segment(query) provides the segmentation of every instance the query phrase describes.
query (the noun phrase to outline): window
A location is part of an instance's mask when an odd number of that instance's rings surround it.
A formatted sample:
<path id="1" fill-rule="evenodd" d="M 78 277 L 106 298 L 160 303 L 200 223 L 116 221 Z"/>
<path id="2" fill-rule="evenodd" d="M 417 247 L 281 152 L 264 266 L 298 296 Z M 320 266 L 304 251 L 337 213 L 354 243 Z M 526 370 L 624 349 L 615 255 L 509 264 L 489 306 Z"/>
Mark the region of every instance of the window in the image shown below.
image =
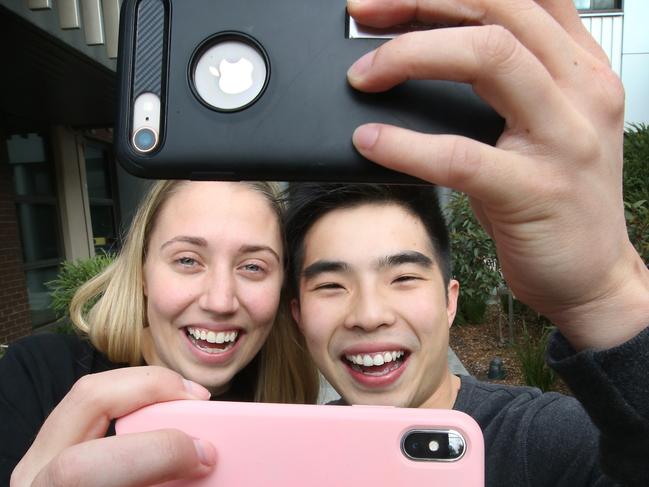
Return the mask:
<path id="1" fill-rule="evenodd" d="M 118 213 L 115 201 L 115 180 L 113 159 L 110 146 L 99 142 L 85 140 L 85 151 L 86 179 L 95 252 L 108 251 L 115 251 L 117 244 Z"/>
<path id="2" fill-rule="evenodd" d="M 39 133 L 32 133 L 25 135 L 12 135 L 7 141 L 9 164 L 14 186 L 17 217 L 20 232 L 24 266 L 26 276 L 28 296 L 33 326 L 38 326 L 53 321 L 56 317 L 50 309 L 50 295 L 44 283 L 55 278 L 62 258 L 58 203 L 56 189 L 54 168 L 46 139 Z"/>
<path id="3" fill-rule="evenodd" d="M 574 0 L 575 5 L 578 10 L 583 11 L 598 11 L 621 10 L 622 8 L 622 0 Z"/>

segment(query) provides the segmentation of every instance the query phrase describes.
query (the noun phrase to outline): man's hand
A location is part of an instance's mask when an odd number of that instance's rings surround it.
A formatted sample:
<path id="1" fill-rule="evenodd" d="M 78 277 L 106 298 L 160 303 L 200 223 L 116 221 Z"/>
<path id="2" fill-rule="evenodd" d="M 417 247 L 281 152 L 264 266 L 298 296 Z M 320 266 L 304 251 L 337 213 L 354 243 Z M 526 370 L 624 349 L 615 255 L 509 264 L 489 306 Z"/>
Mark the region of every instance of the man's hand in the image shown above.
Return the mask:
<path id="1" fill-rule="evenodd" d="M 201 477 L 212 471 L 216 461 L 216 453 L 212 445 L 175 430 L 164 430 L 104 438 L 110 421 L 149 404 L 178 399 L 209 399 L 209 392 L 200 385 L 185 380 L 173 371 L 159 367 L 132 367 L 84 376 L 79 380 L 46 420 L 31 447 L 14 470 L 11 479 L 11 487 L 44 486 L 142 487 L 174 479 Z"/>
<path id="2" fill-rule="evenodd" d="M 360 23 L 380 27 L 415 19 L 424 22 L 453 22 L 464 26 L 406 34 L 385 44 L 357 61 L 348 73 L 349 82 L 360 91 L 379 92 L 409 79 L 442 79 L 466 82 L 507 121 L 495 148 L 466 138 L 448 135 L 426 135 L 386 125 L 372 124 L 359 127 L 353 137 L 355 146 L 365 157 L 385 166 L 469 194 L 476 216 L 495 241 L 505 277 L 515 296 L 552 320 L 577 349 L 588 347 L 607 348 L 628 340 L 649 324 L 649 273 L 627 238 L 622 200 L 623 88 L 602 50 L 582 25 L 571 0 L 348 0 L 349 11 Z"/>

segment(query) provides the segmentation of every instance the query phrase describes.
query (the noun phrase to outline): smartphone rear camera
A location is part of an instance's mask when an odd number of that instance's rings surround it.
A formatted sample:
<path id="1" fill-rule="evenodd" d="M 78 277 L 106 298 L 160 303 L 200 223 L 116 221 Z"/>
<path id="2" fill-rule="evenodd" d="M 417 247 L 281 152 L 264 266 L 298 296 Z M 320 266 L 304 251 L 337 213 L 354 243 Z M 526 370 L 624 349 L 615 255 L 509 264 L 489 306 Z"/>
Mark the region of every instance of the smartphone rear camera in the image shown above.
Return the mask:
<path id="1" fill-rule="evenodd" d="M 270 68 L 268 58 L 260 43 L 251 37 L 244 34 L 233 32 L 218 33 L 204 41 L 194 54 L 189 73 L 190 84 L 194 93 L 203 104 L 212 109 L 224 112 L 232 112 L 242 110 L 250 106 L 258 100 L 265 90 L 270 76 Z"/>
<path id="2" fill-rule="evenodd" d="M 152 151 L 157 146 L 158 138 L 157 133 L 153 129 L 145 127 L 137 130 L 133 136 L 133 145 L 139 152 L 143 153 L 147 153 Z"/>
<path id="3" fill-rule="evenodd" d="M 466 448 L 466 443 L 462 435 L 455 431 L 429 430 L 415 430 L 407 432 L 402 439 L 402 451 L 409 459 L 417 461 L 439 461 L 446 462 L 457 461 L 464 455 Z"/>

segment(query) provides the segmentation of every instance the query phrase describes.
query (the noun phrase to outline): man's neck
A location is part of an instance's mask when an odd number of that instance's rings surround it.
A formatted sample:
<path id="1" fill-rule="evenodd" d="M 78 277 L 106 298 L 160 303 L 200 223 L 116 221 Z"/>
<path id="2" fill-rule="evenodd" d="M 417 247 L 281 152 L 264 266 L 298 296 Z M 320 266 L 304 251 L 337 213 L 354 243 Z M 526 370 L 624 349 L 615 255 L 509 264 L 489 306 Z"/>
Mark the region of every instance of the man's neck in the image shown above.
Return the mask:
<path id="1" fill-rule="evenodd" d="M 448 371 L 445 375 L 439 387 L 437 387 L 434 393 L 423 403 L 419 407 L 423 408 L 444 409 L 452 409 L 455 403 L 461 384 L 460 378 L 452 374 Z"/>

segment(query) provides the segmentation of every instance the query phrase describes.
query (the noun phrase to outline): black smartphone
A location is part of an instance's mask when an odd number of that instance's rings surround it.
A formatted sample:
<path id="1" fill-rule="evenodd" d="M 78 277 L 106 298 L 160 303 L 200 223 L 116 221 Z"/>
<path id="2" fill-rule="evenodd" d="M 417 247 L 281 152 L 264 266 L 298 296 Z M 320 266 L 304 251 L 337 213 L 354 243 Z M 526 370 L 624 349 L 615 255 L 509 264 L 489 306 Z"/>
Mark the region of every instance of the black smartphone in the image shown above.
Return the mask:
<path id="1" fill-rule="evenodd" d="M 347 14 L 344 0 L 124 0 L 121 10 L 118 72 L 119 104 L 115 135 L 118 161 L 132 174 L 148 178 L 188 179 L 371 182 L 415 183 L 416 179 L 381 167 L 363 158 L 354 148 L 350 139 L 356 126 L 369 122 L 388 123 L 424 132 L 458 134 L 493 144 L 502 131 L 504 121 L 465 84 L 440 81 L 409 81 L 386 92 L 374 94 L 360 93 L 347 84 L 346 71 L 355 60 L 387 40 L 371 34 L 359 37 Z"/>

